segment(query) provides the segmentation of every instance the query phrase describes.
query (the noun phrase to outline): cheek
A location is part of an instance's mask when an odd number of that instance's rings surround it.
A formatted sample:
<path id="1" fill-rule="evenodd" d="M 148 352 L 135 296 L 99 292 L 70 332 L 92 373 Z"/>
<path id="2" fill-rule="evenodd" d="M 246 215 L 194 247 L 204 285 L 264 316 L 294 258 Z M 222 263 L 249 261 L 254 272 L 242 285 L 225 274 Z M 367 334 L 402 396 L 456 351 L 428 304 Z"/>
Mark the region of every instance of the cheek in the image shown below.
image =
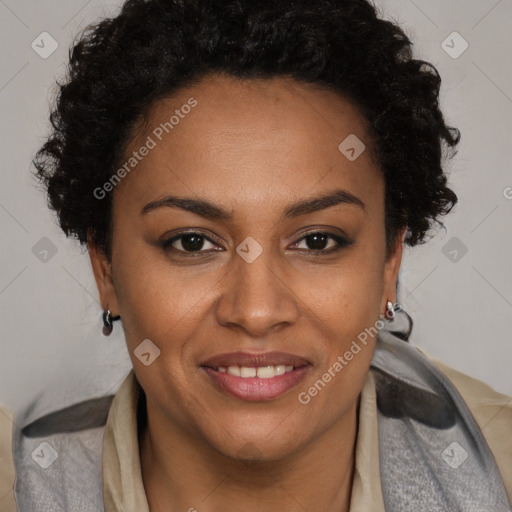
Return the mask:
<path id="1" fill-rule="evenodd" d="M 146 248 L 141 248 L 137 251 L 134 247 L 131 253 L 118 251 L 116 291 L 128 350 L 136 375 L 147 395 L 163 409 L 170 407 L 174 410 L 185 411 L 194 406 L 187 386 L 190 361 L 185 360 L 184 348 L 197 330 L 204 323 L 201 317 L 202 306 L 201 299 L 206 300 L 204 290 L 200 293 L 192 287 L 192 291 L 187 288 L 184 278 L 180 276 L 180 272 L 162 263 Z M 180 421 L 186 422 L 185 414 L 179 414 Z M 150 354 L 148 359 L 144 362 L 144 353 Z"/>
<path id="2" fill-rule="evenodd" d="M 319 269 L 308 273 L 308 278 L 303 281 L 303 288 L 299 293 L 306 303 L 315 310 L 315 314 L 343 340 L 350 336 L 356 336 L 363 329 L 376 321 L 379 317 L 383 275 L 381 266 L 374 256 L 365 255 L 366 251 L 361 246 L 361 250 L 354 251 L 341 265 L 327 269 Z"/>
<path id="3" fill-rule="evenodd" d="M 315 319 L 317 332 L 324 332 L 325 356 L 319 369 L 319 379 L 326 373 L 325 378 L 330 383 L 325 386 L 329 389 L 317 403 L 319 407 L 326 406 L 331 400 L 335 401 L 345 397 L 340 403 L 349 403 L 355 398 L 366 375 L 373 355 L 377 332 L 382 326 L 380 322 L 382 282 L 382 267 L 377 259 L 368 249 L 354 252 L 345 265 L 339 267 L 336 271 L 329 274 L 328 279 L 318 280 L 316 286 L 308 289 L 309 303 L 315 306 L 315 314 L 310 317 Z"/>
<path id="4" fill-rule="evenodd" d="M 174 267 L 157 255 L 158 249 L 150 248 L 142 243 L 131 243 L 129 250 L 120 241 L 116 247 L 115 272 L 114 277 L 119 308 L 128 345 L 132 352 L 143 339 L 158 340 L 159 346 L 168 339 L 176 340 L 183 336 L 191 326 L 190 320 L 200 311 L 201 299 L 205 300 L 205 292 L 209 289 L 198 279 L 188 283 L 184 276 L 188 274 L 178 267 Z M 175 344 L 167 344 L 166 349 L 173 348 Z"/>
<path id="5" fill-rule="evenodd" d="M 374 263 L 372 259 L 360 257 L 351 265 L 344 267 L 343 272 L 331 275 L 330 279 L 318 283 L 318 288 L 309 288 L 310 304 L 315 304 L 315 314 L 311 316 L 316 324 L 316 333 L 323 333 L 323 346 L 324 356 L 313 380 L 311 388 L 301 390 L 306 394 L 302 397 L 310 402 L 311 414 L 321 415 L 324 422 L 329 423 L 336 421 L 348 405 L 353 403 L 360 391 L 372 360 L 377 333 L 381 326 L 380 315 L 380 306 L 382 273 L 380 267 Z M 321 301 L 313 302 L 315 297 L 322 297 Z"/>

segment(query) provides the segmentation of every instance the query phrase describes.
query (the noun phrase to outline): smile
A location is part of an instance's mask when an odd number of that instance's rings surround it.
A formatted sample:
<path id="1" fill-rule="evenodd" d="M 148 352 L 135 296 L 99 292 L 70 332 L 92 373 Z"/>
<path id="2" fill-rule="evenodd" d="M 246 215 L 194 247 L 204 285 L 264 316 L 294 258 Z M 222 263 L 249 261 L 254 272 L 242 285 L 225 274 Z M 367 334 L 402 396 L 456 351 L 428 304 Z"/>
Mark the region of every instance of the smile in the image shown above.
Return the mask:
<path id="1" fill-rule="evenodd" d="M 247 401 L 262 401 L 275 399 L 298 385 L 306 376 L 312 365 L 307 364 L 297 367 L 290 365 L 270 365 L 259 367 L 232 366 L 215 368 L 202 366 L 201 368 L 210 378 L 210 382 L 219 390 L 239 399 Z"/>
<path id="2" fill-rule="evenodd" d="M 224 373 L 226 372 L 235 376 L 245 378 L 257 377 L 261 379 L 267 379 L 293 371 L 294 367 L 291 365 L 270 365 L 258 367 L 250 367 L 234 365 L 234 366 L 225 367 L 221 366 L 217 368 L 217 371 Z"/>

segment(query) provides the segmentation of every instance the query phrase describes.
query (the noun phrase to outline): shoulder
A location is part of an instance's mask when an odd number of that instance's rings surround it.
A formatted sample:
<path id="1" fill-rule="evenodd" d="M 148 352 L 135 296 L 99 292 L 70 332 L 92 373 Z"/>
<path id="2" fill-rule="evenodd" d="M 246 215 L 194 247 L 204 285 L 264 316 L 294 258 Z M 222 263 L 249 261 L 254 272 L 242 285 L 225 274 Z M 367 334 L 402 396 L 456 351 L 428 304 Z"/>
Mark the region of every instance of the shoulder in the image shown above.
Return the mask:
<path id="1" fill-rule="evenodd" d="M 483 382 L 459 371 L 434 358 L 420 348 L 416 347 L 422 353 L 447 376 L 459 392 L 471 411 L 494 456 L 502 476 L 509 500 L 512 503 L 512 397 L 498 392 Z"/>
<path id="2" fill-rule="evenodd" d="M 15 474 L 12 451 L 12 435 L 14 420 L 12 411 L 0 405 L 0 509 L 3 512 L 16 512 L 17 508 L 15 503 L 13 490 L 14 486 Z"/>
<path id="3" fill-rule="evenodd" d="M 16 475 L 15 486 L 15 499 L 20 510 L 35 511 L 43 509 L 58 512 L 89 512 L 102 510 L 102 444 L 106 418 L 112 401 L 112 394 L 100 397 L 88 399 L 37 417 L 31 422 L 13 432 L 13 452 Z M 64 480 L 67 485 L 61 485 Z"/>

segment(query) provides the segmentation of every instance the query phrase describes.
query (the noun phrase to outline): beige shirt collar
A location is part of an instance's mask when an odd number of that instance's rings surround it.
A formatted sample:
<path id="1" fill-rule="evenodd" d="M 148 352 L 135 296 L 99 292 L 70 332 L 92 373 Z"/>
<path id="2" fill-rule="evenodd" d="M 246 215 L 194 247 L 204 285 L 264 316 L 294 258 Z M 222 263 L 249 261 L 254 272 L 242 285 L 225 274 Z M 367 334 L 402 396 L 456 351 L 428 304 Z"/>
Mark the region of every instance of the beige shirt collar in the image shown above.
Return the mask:
<path id="1" fill-rule="evenodd" d="M 139 455 L 137 412 L 139 396 L 137 389 L 138 384 L 132 369 L 122 384 L 113 400 L 105 428 L 103 446 L 103 488 L 105 512 L 150 512 L 143 484 Z M 355 472 L 351 500 L 350 512 L 385 512 L 380 480 L 376 398 L 374 378 L 370 370 L 362 388 L 359 416 L 359 427 L 356 445 L 356 455 Z"/>

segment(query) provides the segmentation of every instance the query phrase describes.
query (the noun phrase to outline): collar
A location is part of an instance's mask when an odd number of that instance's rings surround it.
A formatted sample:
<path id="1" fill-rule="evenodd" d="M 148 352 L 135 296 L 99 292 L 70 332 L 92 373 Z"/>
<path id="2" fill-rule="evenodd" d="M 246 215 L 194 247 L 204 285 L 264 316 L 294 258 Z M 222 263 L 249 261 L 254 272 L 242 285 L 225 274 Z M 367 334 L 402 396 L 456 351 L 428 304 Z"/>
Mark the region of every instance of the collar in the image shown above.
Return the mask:
<path id="1" fill-rule="evenodd" d="M 149 512 L 141 471 L 138 437 L 139 406 L 142 390 L 132 368 L 115 395 L 109 412 L 104 434 L 102 463 L 103 471 L 103 489 L 105 512 Z M 356 443 L 356 455 L 354 479 L 352 488 L 350 512 L 360 512 L 364 511 L 385 512 L 382 492 L 379 465 L 379 453 L 375 386 L 373 374 L 369 371 L 362 388 L 359 412 L 359 425 Z"/>

